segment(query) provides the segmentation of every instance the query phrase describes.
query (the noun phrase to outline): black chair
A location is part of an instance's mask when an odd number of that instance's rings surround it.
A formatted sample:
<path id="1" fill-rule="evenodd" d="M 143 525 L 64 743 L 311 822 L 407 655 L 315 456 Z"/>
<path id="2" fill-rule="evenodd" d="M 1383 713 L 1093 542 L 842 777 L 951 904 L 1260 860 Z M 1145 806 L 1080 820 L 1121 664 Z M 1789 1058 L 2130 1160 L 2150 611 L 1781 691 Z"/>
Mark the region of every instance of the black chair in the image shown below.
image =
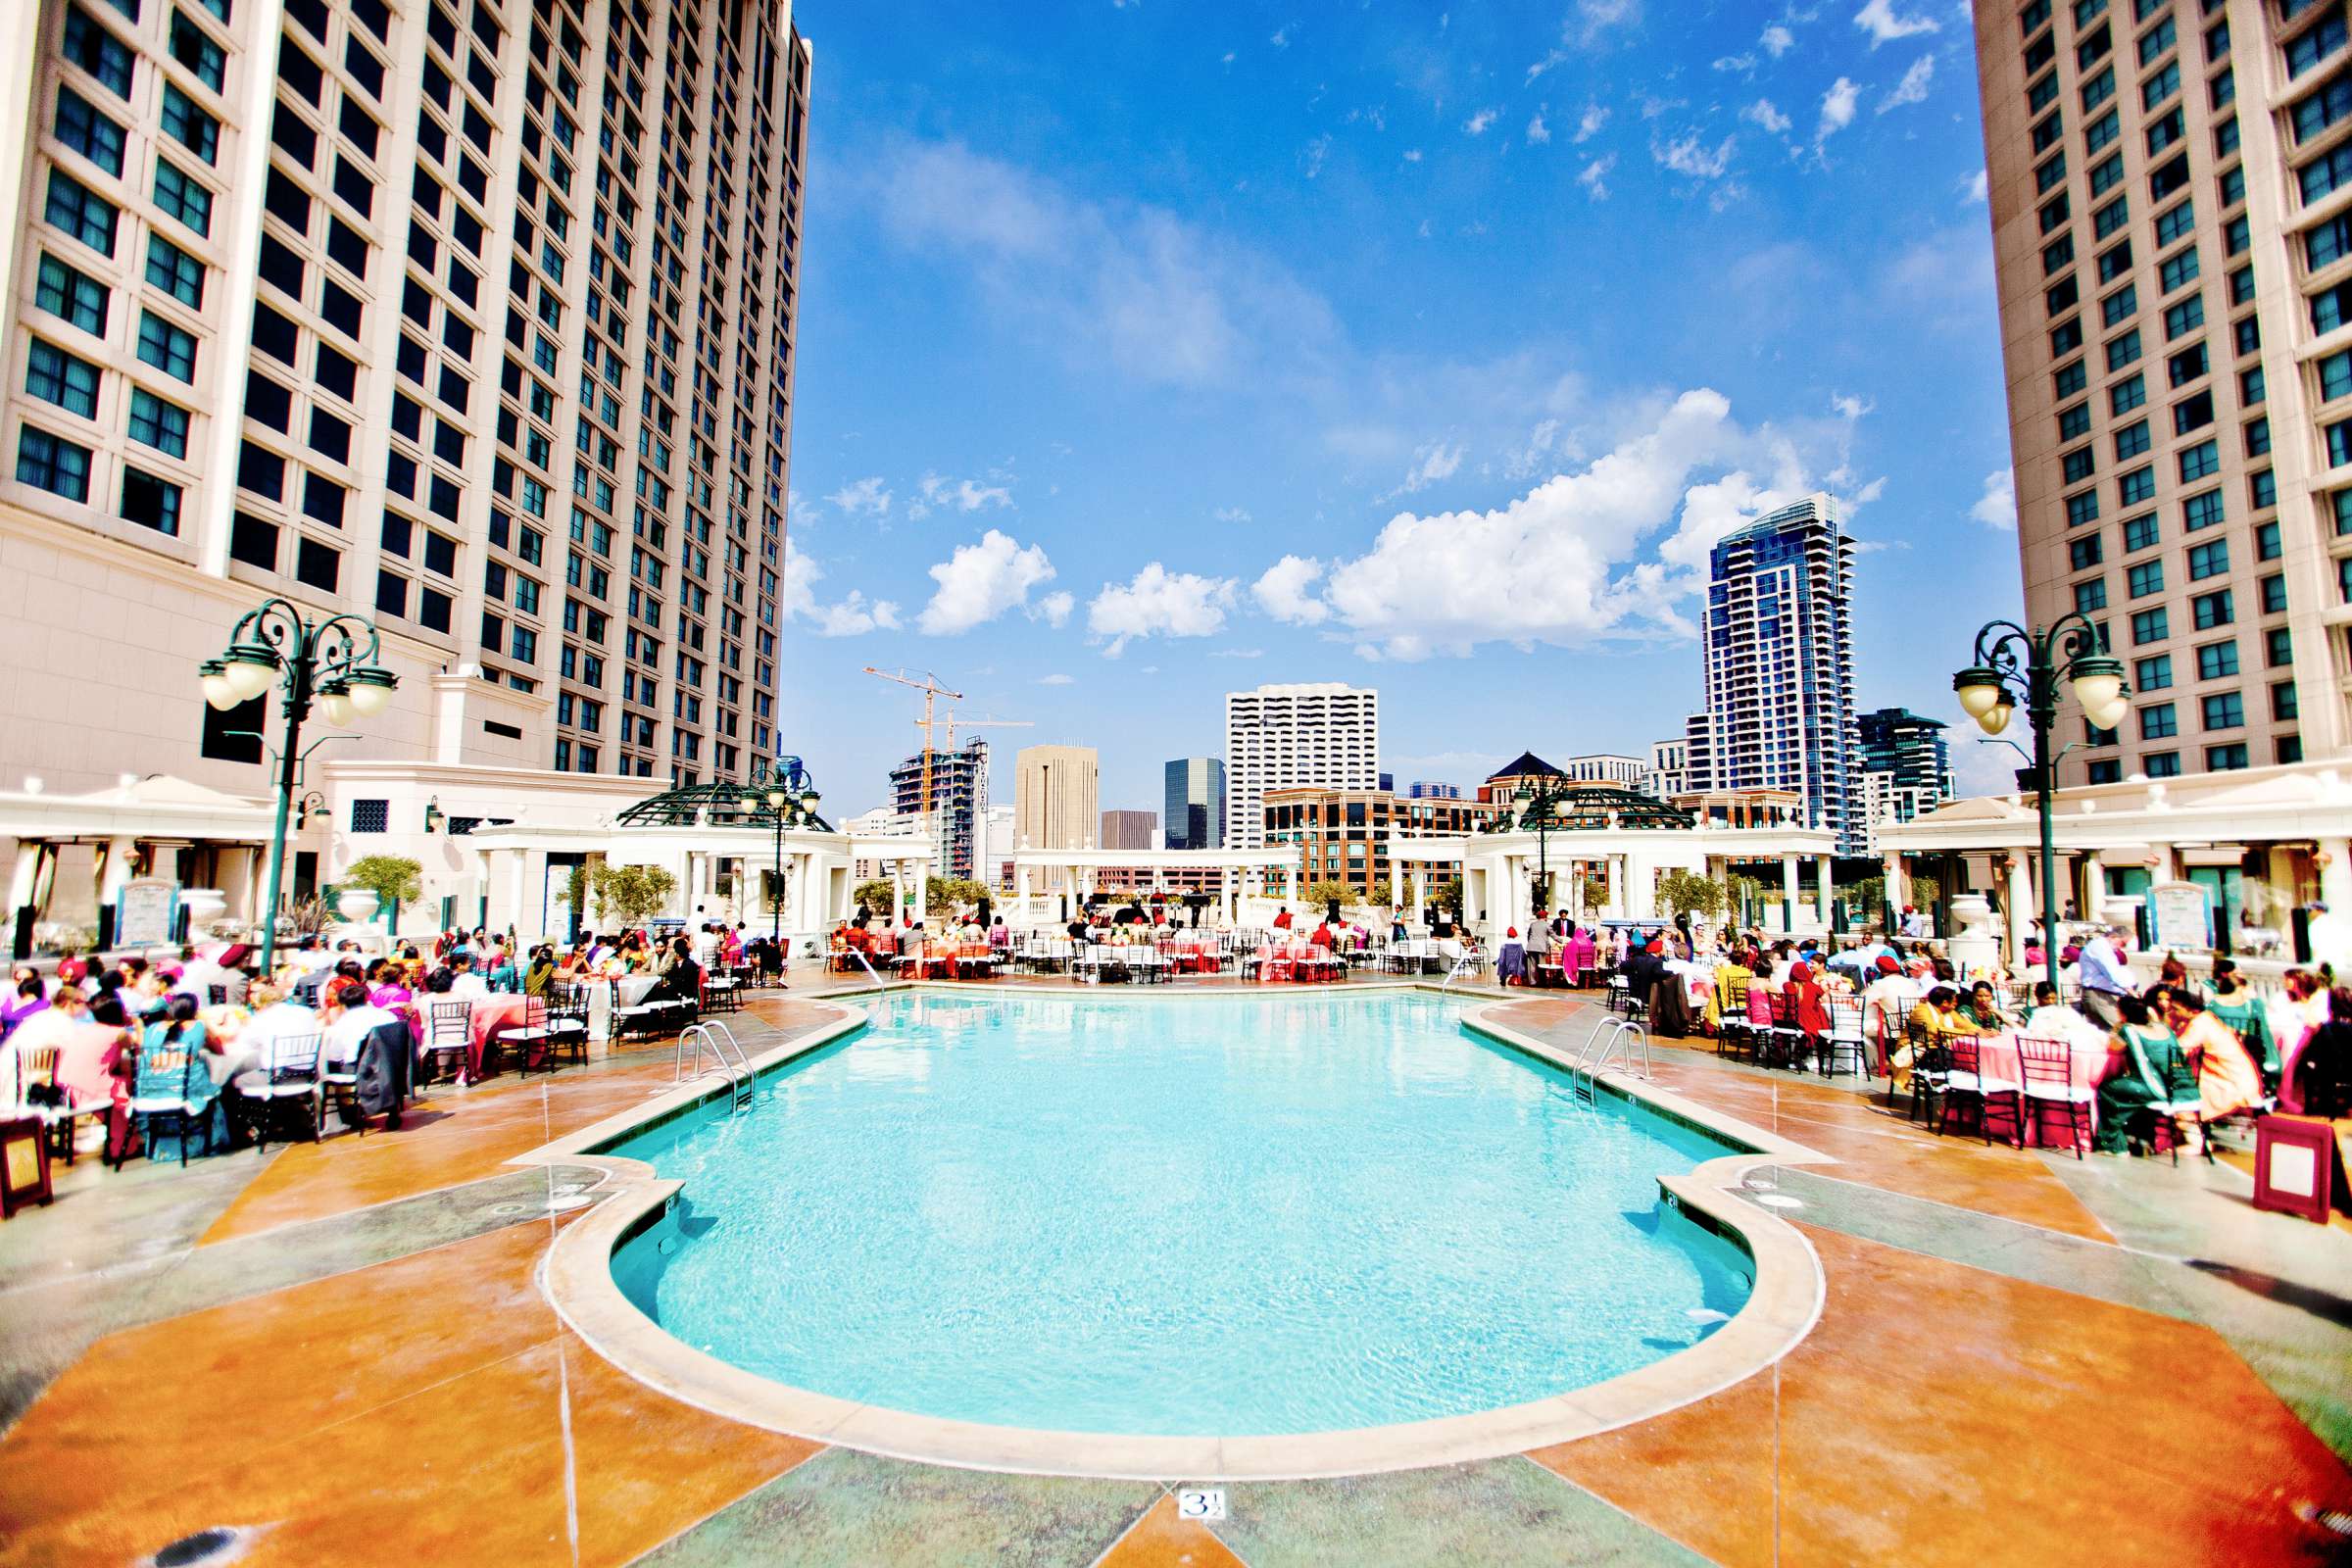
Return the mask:
<path id="1" fill-rule="evenodd" d="M 1907 1019 L 1904 1026 L 1905 1042 L 1912 1054 L 1910 1103 L 1905 1117 L 1922 1117 L 1924 1125 L 1935 1126 L 1936 1101 L 1942 1095 L 1945 1075 L 1950 1071 L 1950 1052 L 1932 1028 L 1922 1022 Z"/>
<path id="2" fill-rule="evenodd" d="M 271 1127 L 285 1110 L 299 1114 L 313 1143 L 321 1140 L 321 1100 L 325 1092 L 319 1068 L 323 1035 L 315 1033 L 271 1040 L 267 1047 L 268 1059 L 259 1069 L 267 1077 L 251 1091 L 257 1151 L 266 1150 Z"/>
<path id="3" fill-rule="evenodd" d="M 2043 1116 L 2061 1111 L 2066 1115 L 2072 1149 L 2080 1160 L 2091 1130 L 2091 1107 L 2095 1100 L 2095 1090 L 2075 1085 L 2071 1067 L 2072 1047 L 2067 1041 L 2021 1036 L 2018 1043 L 2023 1097 L 2034 1121 L 2037 1140 Z"/>

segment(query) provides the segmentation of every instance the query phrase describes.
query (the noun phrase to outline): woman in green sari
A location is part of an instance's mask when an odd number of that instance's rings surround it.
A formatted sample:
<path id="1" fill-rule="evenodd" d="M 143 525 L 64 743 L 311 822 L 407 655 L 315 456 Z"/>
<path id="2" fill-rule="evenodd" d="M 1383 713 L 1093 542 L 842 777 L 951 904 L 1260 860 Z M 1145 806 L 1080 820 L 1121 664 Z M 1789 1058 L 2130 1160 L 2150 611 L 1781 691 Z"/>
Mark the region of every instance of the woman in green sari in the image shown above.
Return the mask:
<path id="1" fill-rule="evenodd" d="M 2098 1121 L 2093 1150 L 2118 1155 L 2128 1152 L 2132 1124 L 2143 1111 L 2184 1102 L 2193 1106 L 2199 1102 L 2198 1085 L 2172 1032 L 2154 1017 L 2146 1000 L 2126 994 L 2116 1000 L 2121 1021 L 2109 1045 L 2119 1061 L 2113 1074 L 2097 1087 Z"/>
<path id="2" fill-rule="evenodd" d="M 2247 1054 L 2261 1070 L 2266 1088 L 2275 1088 L 2279 1079 L 2281 1062 L 2277 1041 L 2270 1028 L 2266 1009 L 2240 981 L 2230 959 L 2216 958 L 2207 1011 L 2237 1035 Z"/>

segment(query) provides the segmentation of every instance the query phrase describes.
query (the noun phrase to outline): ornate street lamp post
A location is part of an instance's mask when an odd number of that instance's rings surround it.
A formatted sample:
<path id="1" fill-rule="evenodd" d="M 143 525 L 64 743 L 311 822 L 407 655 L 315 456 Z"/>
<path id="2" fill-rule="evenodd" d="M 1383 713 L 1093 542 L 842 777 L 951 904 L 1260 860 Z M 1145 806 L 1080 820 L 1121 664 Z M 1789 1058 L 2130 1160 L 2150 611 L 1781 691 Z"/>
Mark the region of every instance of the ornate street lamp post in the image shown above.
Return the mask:
<path id="1" fill-rule="evenodd" d="M 314 622 L 284 599 L 272 597 L 238 620 L 222 658 L 203 662 L 198 667 L 205 701 L 220 712 L 264 695 L 274 681 L 281 685 L 285 740 L 280 752 L 267 887 L 263 962 L 264 973 L 272 971 L 287 827 L 302 752 L 299 743 L 300 729 L 317 698 L 329 723 L 341 727 L 358 717 L 374 717 L 387 708 L 398 679 L 379 663 L 380 644 L 376 627 L 360 616 L 342 612 Z"/>
<path id="2" fill-rule="evenodd" d="M 739 806 L 748 818 L 768 820 L 773 828 L 774 885 L 771 906 L 771 940 L 781 954 L 780 930 L 784 884 L 781 871 L 782 835 L 787 827 L 824 827 L 818 812 L 821 800 L 812 779 L 798 757 L 779 755 L 746 785 Z"/>
<path id="3" fill-rule="evenodd" d="M 2047 628 L 2029 630 L 2005 619 L 1989 622 L 1977 633 L 1973 665 L 1954 674 L 1953 685 L 1961 706 L 1990 737 L 1999 735 L 2022 701 L 2033 729 L 2032 770 L 2038 811 L 2044 948 L 2049 982 L 2059 984 L 2058 895 L 2054 875 L 2054 762 L 2075 745 L 2070 744 L 2053 755 L 2050 743 L 2063 682 L 2091 725 L 2100 730 L 2113 729 L 2129 709 L 2131 698 L 2120 660 L 2104 652 L 2096 626 L 2080 612 L 2070 612 Z M 2087 891 L 2095 906 L 2099 888 Z"/>
<path id="4" fill-rule="evenodd" d="M 1532 825 L 1539 836 L 1539 875 L 1532 894 L 1530 915 L 1551 907 L 1548 899 L 1547 834 L 1550 827 L 1555 825 L 1554 808 L 1569 798 L 1569 792 L 1554 789 L 1548 783 L 1535 788 L 1522 781 L 1512 798 L 1519 810 L 1518 825 L 1523 832 Z"/>

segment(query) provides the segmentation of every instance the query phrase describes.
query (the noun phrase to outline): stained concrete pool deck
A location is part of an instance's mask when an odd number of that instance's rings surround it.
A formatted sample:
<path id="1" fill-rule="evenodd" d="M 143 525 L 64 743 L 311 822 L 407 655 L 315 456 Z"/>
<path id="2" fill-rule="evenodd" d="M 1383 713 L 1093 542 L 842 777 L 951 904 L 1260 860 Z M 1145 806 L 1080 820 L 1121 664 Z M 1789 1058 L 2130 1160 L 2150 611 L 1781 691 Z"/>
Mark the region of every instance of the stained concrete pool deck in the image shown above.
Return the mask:
<path id="1" fill-rule="evenodd" d="M 2246 1177 L 2229 1166 L 2091 1160 L 1934 1137 L 1851 1086 L 1723 1062 L 1696 1043 L 1656 1051 L 1655 1079 L 1676 1094 L 1837 1157 L 1838 1165 L 1755 1169 L 1743 1197 L 1795 1223 L 1820 1257 L 1828 1291 L 1819 1322 L 1784 1360 L 1723 1392 L 1641 1423 L 1522 1455 L 1335 1480 L 1224 1483 L 1227 1518 L 1207 1525 L 1176 1516 L 1183 1475 L 1137 1482 L 1007 1475 L 893 1460 L 734 1423 L 657 1393 L 605 1361 L 562 1325 L 540 1287 L 550 1243 L 602 1196 L 592 1171 L 507 1162 L 669 1088 L 667 1048 L 621 1054 L 547 1077 L 437 1093 L 404 1132 L 110 1173 L 76 1166 L 55 1204 L 0 1223 L 0 1563 L 136 1563 L 207 1530 L 226 1531 L 214 1562 L 1045 1564 L 2010 1562 L 2095 1550 L 2125 1559 L 2340 1562 L 2348 1544 L 2311 1516 L 2352 1507 L 2352 1233 L 2251 1210 Z M 802 990 L 753 1001 L 737 1030 L 755 1052 L 827 1026 L 834 1013 Z M 1519 994 L 1495 1014 L 1517 1033 L 1570 1047 L 1590 1028 L 1589 1000 Z"/>

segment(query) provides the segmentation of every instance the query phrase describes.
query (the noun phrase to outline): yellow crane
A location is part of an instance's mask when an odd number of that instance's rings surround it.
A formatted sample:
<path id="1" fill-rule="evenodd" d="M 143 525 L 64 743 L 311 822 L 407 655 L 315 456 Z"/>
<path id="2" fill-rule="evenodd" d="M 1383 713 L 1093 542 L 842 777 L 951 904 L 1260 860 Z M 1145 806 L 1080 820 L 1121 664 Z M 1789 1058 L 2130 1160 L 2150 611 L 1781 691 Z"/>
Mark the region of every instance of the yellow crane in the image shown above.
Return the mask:
<path id="1" fill-rule="evenodd" d="M 954 701 L 961 700 L 963 694 L 942 686 L 932 671 L 915 672 L 904 667 L 891 672 L 874 666 L 863 666 L 864 673 L 912 688 L 923 693 L 925 706 L 923 718 L 915 722 L 924 730 L 925 742 L 922 753 L 922 781 L 919 802 L 925 815 L 929 813 L 932 796 L 934 705 L 937 699 L 944 697 Z"/>

